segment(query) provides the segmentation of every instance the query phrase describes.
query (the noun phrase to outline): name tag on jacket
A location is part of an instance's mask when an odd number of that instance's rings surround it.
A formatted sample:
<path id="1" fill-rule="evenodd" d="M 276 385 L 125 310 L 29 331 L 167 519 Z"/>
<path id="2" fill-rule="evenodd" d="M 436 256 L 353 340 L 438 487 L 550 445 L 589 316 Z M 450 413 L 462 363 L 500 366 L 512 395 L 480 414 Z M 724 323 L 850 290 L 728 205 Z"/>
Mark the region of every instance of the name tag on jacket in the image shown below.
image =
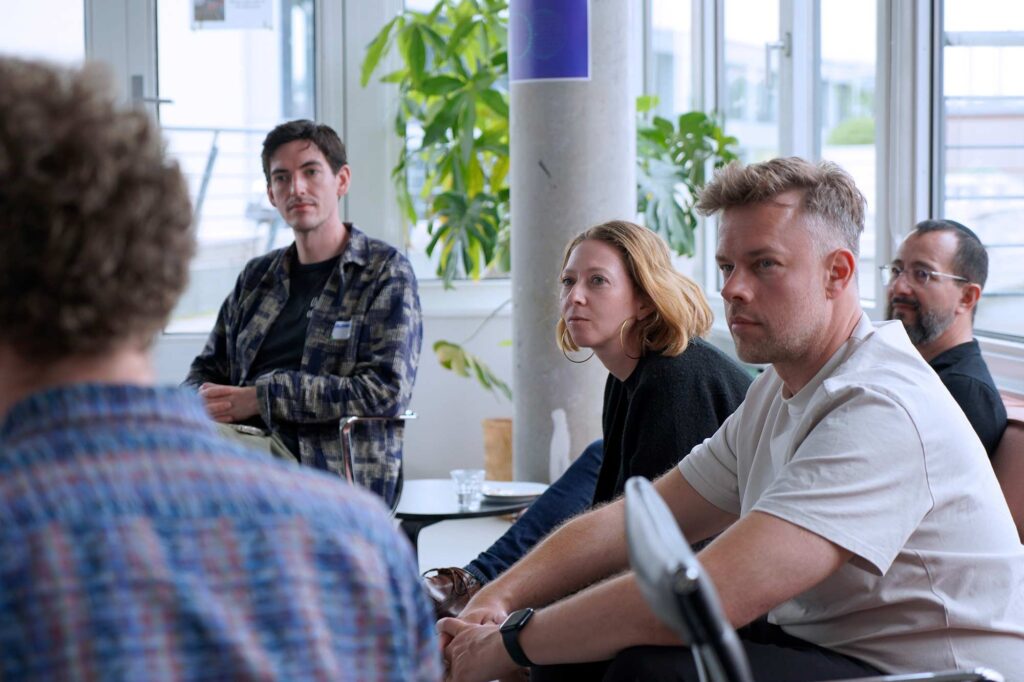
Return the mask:
<path id="1" fill-rule="evenodd" d="M 346 340 L 350 338 L 352 322 L 350 321 L 342 321 L 340 320 L 335 322 L 331 334 L 331 340 Z"/>

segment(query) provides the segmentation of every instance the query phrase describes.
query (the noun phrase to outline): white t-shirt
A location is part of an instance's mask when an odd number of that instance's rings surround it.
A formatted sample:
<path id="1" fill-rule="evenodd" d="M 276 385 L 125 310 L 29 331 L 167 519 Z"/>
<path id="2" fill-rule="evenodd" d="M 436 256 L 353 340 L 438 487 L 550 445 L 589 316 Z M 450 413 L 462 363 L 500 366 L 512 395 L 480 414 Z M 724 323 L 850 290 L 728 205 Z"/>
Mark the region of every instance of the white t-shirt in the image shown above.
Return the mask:
<path id="1" fill-rule="evenodd" d="M 787 400 L 782 397 L 783 383 L 772 368 L 756 379 L 741 406 L 715 434 L 679 463 L 683 476 L 703 497 L 722 509 L 742 516 L 756 509 L 812 531 L 854 553 L 854 558 L 822 583 L 773 609 L 768 618 L 792 635 L 867 662 L 889 672 L 916 672 L 987 666 L 1020 681 L 1024 672 L 1024 550 L 984 449 L 961 409 L 912 345 L 899 321 L 874 325 L 864 316 L 849 340 L 799 393 Z"/>

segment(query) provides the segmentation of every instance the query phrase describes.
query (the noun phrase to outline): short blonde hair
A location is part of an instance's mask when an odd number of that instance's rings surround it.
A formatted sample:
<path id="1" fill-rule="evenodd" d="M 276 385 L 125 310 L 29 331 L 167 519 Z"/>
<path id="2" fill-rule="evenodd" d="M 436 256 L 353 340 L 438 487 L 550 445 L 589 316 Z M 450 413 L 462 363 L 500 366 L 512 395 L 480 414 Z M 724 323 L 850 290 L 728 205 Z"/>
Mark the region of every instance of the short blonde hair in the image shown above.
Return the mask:
<path id="1" fill-rule="evenodd" d="M 637 292 L 652 302 L 655 312 L 636 323 L 636 330 L 641 342 L 642 352 L 655 351 L 667 356 L 676 356 L 686 349 L 692 336 L 705 336 L 712 326 L 713 315 L 707 299 L 698 284 L 674 269 L 666 243 L 655 232 L 630 222 L 617 220 L 592 227 L 579 234 L 567 245 L 563 258 L 563 270 L 575 246 L 587 240 L 601 241 L 614 247 L 620 254 Z M 560 319 L 555 330 L 558 346 L 565 352 L 580 350 L 567 333 L 564 319 Z"/>
<path id="2" fill-rule="evenodd" d="M 859 238 L 864 228 L 865 199 L 850 175 L 837 164 L 827 161 L 812 163 L 798 157 L 787 157 L 746 165 L 735 161 L 717 171 L 712 180 L 701 190 L 696 208 L 706 216 L 729 208 L 771 201 L 780 194 L 792 190 L 803 191 L 802 210 L 815 221 L 825 250 L 841 245 L 857 256 L 859 249 Z"/>

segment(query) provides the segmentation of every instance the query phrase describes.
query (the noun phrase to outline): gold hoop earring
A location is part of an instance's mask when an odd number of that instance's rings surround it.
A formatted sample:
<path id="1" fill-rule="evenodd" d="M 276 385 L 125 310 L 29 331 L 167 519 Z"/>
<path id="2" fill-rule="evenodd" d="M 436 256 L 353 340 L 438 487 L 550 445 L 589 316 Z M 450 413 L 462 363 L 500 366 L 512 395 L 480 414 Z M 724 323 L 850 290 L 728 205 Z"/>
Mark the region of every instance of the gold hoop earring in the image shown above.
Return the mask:
<path id="1" fill-rule="evenodd" d="M 631 320 L 626 318 L 620 327 L 619 338 L 621 348 L 626 357 L 630 359 L 638 359 L 642 356 L 636 356 L 636 357 L 629 355 L 626 350 L 625 345 L 623 339 L 623 335 L 626 328 L 631 322 Z"/>
<path id="2" fill-rule="evenodd" d="M 565 348 L 568 345 L 565 339 L 567 329 L 563 328 L 560 339 L 561 340 L 560 349 L 566 359 L 575 364 L 582 364 L 591 359 L 595 355 L 593 350 L 589 356 L 582 360 L 575 360 L 566 353 Z"/>

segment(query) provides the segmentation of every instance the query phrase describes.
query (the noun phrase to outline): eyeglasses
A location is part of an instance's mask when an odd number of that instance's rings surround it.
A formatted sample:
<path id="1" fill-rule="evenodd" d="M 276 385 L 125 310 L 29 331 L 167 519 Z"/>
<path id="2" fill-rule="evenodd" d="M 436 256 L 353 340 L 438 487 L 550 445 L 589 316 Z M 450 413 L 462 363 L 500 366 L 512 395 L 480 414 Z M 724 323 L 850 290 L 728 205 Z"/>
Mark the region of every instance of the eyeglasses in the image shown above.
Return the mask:
<path id="1" fill-rule="evenodd" d="M 920 286 L 925 286 L 932 282 L 945 278 L 960 282 L 969 283 L 968 279 L 961 276 L 917 268 L 906 269 L 894 264 L 878 266 L 882 276 L 883 285 L 888 286 L 894 283 L 902 274 L 907 274 L 913 284 Z"/>

